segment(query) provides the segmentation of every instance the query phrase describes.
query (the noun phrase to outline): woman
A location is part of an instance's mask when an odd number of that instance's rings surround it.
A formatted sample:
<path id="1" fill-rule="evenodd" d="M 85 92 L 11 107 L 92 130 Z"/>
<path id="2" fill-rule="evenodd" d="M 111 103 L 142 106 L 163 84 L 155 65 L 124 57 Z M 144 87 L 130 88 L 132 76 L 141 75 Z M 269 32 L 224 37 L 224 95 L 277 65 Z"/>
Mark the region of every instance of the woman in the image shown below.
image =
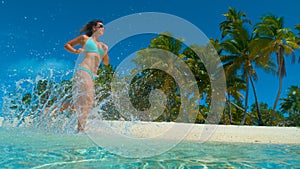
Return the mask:
<path id="1" fill-rule="evenodd" d="M 94 104 L 94 81 L 96 77 L 98 68 L 102 60 L 105 65 L 109 65 L 109 58 L 107 54 L 108 48 L 103 42 L 98 41 L 99 37 L 103 35 L 104 31 L 104 26 L 102 20 L 98 20 L 94 21 L 90 21 L 80 29 L 80 33 L 86 33 L 77 37 L 71 40 L 64 45 L 64 48 L 68 51 L 75 54 L 79 54 L 84 51 L 84 57 L 82 61 L 77 68 L 76 73 L 74 79 L 73 99 L 75 108 L 78 116 L 78 126 L 77 128 L 78 132 L 84 131 L 87 120 L 89 113 L 92 109 Z M 75 49 L 74 47 L 80 45 L 82 48 Z"/>

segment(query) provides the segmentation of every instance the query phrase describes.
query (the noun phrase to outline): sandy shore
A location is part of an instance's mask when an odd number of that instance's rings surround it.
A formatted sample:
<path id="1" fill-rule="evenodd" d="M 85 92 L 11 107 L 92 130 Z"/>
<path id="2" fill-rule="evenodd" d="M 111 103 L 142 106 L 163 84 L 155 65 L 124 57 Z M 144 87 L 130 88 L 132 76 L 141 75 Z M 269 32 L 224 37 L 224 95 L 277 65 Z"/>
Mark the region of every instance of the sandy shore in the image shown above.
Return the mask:
<path id="1" fill-rule="evenodd" d="M 230 142 L 253 143 L 261 143 L 284 144 L 300 144 L 300 128 L 294 127 L 278 127 L 256 126 L 246 126 L 224 125 L 193 124 L 175 123 L 169 123 L 163 122 L 159 123 L 139 122 L 122 122 L 118 121 L 112 122 L 110 121 L 101 126 L 95 127 L 103 131 L 103 128 L 107 134 L 113 131 L 118 133 L 129 137 L 144 138 L 156 138 L 162 140 L 166 139 L 169 140 L 176 140 L 183 139 L 187 141 L 204 142 Z M 94 131 L 98 129 L 92 129 L 89 131 Z"/>
<path id="2" fill-rule="evenodd" d="M 300 127 L 278 127 L 256 126 L 248 126 L 226 125 L 219 125 L 182 123 L 164 122 L 156 123 L 158 122 L 138 122 L 116 121 L 92 121 L 91 125 L 88 128 L 87 133 L 92 132 L 99 132 L 99 135 L 104 134 L 111 135 L 111 133 L 117 133 L 117 136 L 123 136 L 135 138 L 147 138 L 163 140 L 181 140 L 199 142 L 230 142 L 253 143 L 261 143 L 284 144 L 300 144 Z M 2 126 L 3 120 L 0 116 L 0 127 Z"/>
<path id="3" fill-rule="evenodd" d="M 255 143 L 262 143 L 283 144 L 300 144 L 300 128 L 292 127 L 277 127 L 255 126 L 243 126 L 223 125 L 217 125 L 215 129 L 208 141 L 220 142 L 232 142 Z M 187 137 L 188 140 L 194 140 L 198 130 L 205 127 L 205 125 L 197 125 Z"/>

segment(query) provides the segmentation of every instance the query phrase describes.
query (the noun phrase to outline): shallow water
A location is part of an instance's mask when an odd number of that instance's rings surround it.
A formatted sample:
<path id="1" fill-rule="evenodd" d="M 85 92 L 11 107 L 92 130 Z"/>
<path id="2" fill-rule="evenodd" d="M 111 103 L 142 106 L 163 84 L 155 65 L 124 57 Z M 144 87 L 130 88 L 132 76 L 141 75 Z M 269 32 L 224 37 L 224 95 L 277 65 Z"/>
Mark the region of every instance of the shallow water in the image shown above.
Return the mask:
<path id="1" fill-rule="evenodd" d="M 282 145 L 266 144 L 210 143 L 182 142 L 170 150 L 159 155 L 145 158 L 126 158 L 106 151 L 104 147 L 97 146 L 86 134 L 62 134 L 47 132 L 42 130 L 21 128 L 16 129 L 6 128 L 0 128 L 0 164 L 1 168 L 296 168 L 300 166 L 300 145 Z"/>

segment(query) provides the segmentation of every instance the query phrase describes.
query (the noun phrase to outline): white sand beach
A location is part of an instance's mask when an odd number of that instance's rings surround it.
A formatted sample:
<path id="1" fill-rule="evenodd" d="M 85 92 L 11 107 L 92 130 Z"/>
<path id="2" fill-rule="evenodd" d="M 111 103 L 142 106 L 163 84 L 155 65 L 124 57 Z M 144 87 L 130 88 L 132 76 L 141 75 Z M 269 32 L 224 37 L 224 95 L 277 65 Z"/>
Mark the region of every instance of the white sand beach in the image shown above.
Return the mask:
<path id="1" fill-rule="evenodd" d="M 286 144 L 300 144 L 300 127 L 282 127 L 260 126 L 249 126 L 227 125 L 198 124 L 184 123 L 162 122 L 139 122 L 117 121 L 93 121 L 92 129 L 89 131 L 101 130 L 101 132 L 108 133 L 114 132 L 124 136 L 136 138 L 148 138 L 174 140 L 180 140 L 200 142 L 224 142 L 257 143 Z M 0 118 L 0 127 L 2 127 L 3 122 L 3 118 Z"/>
<path id="2" fill-rule="evenodd" d="M 300 128 L 294 127 L 278 127 L 256 126 L 244 126 L 224 125 L 217 125 L 214 131 L 208 141 L 219 142 L 232 142 L 255 143 L 262 143 L 283 144 L 300 144 Z M 188 140 L 194 140 L 198 130 L 205 127 L 205 125 L 197 125 L 187 137 Z"/>
<path id="3" fill-rule="evenodd" d="M 144 138 L 152 138 L 172 140 L 184 139 L 185 141 L 208 142 L 224 142 L 257 143 L 284 144 L 300 144 L 300 127 L 278 127 L 256 126 L 247 126 L 225 125 L 198 124 L 174 123 L 162 122 L 158 123 L 154 122 L 130 122 L 110 121 L 105 123 L 105 125 L 99 126 L 96 128 L 103 128 L 107 134 L 114 131 L 120 134 L 125 135 L 129 137 Z"/>

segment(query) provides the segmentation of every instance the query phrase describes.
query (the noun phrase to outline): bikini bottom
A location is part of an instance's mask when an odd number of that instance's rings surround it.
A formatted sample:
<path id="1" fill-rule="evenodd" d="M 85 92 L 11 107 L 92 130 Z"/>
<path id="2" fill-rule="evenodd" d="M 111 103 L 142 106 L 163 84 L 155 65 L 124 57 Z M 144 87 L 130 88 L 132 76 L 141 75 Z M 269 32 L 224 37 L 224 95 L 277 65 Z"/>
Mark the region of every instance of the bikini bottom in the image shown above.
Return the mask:
<path id="1" fill-rule="evenodd" d="M 84 67 L 80 66 L 78 66 L 77 70 L 81 70 L 84 71 L 89 74 L 93 81 L 95 81 L 95 80 L 97 76 L 98 75 L 94 75 L 91 70 L 88 69 Z"/>

